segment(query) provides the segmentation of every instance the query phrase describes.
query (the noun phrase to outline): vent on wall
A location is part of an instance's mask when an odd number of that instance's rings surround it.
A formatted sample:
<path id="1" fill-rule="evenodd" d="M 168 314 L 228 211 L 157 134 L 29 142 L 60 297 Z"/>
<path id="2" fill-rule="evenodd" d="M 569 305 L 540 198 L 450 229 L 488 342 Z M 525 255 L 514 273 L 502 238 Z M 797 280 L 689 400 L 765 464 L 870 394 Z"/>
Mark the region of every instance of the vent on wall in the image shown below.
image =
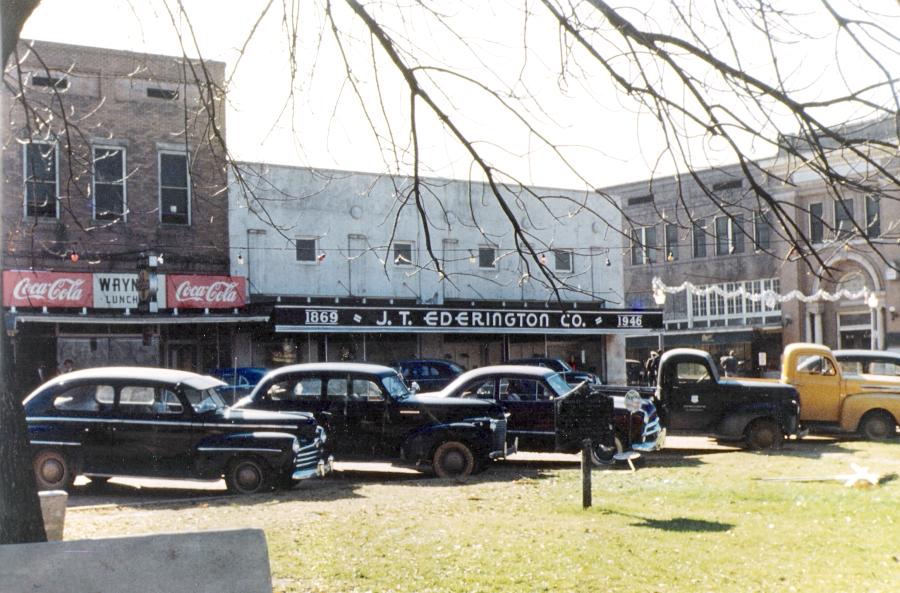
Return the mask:
<path id="1" fill-rule="evenodd" d="M 178 90 L 174 89 L 166 89 L 151 87 L 146 89 L 146 93 L 147 97 L 151 98 L 167 100 L 173 100 L 178 98 Z"/>
<path id="2" fill-rule="evenodd" d="M 713 184 L 713 191 L 721 191 L 741 188 L 743 185 L 743 179 L 732 179 L 734 180 L 723 181 Z"/>
<path id="3" fill-rule="evenodd" d="M 64 77 L 40 76 L 34 75 L 36 76 L 32 76 L 31 82 L 32 86 L 39 87 L 52 87 L 61 90 L 67 89 L 69 85 L 68 79 Z"/>
<path id="4" fill-rule="evenodd" d="M 637 205 L 651 203 L 654 201 L 654 197 L 651 193 L 647 195 L 629 198 L 627 201 L 628 205 Z"/>

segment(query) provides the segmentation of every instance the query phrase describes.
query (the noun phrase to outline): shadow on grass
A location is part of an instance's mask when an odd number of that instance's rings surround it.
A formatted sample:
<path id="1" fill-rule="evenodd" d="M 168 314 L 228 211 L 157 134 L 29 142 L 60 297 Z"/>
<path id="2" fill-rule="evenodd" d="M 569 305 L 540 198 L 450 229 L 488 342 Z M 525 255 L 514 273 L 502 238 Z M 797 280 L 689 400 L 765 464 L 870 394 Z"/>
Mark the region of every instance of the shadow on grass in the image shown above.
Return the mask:
<path id="1" fill-rule="evenodd" d="M 718 533 L 730 531 L 734 526 L 733 524 L 682 517 L 678 517 L 670 519 L 654 519 L 637 515 L 612 511 L 604 511 L 604 514 L 612 514 L 639 520 L 631 526 L 660 530 L 671 532 L 697 532 Z"/>

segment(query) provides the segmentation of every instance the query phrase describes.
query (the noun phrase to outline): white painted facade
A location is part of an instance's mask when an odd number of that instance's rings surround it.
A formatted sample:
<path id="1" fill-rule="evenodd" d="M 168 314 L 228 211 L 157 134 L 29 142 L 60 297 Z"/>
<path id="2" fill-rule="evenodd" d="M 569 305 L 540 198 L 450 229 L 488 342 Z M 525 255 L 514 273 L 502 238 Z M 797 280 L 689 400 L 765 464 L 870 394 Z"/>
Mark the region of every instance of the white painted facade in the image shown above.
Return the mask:
<path id="1" fill-rule="evenodd" d="M 426 248 L 426 233 L 414 200 L 410 199 L 411 178 L 251 163 L 242 165 L 240 180 L 233 173 L 229 181 L 229 235 L 231 274 L 247 276 L 251 302 L 302 297 L 333 297 L 343 299 L 414 299 L 418 304 L 441 305 L 447 300 L 520 302 L 558 300 L 546 286 L 529 276 L 541 274 L 534 260 L 527 265 L 517 253 L 512 226 L 485 184 L 456 180 L 427 179 L 422 187 L 424 208 L 428 219 L 432 252 L 447 274 L 443 279 Z M 622 242 L 619 210 L 599 194 L 546 188 L 504 189 L 509 207 L 524 229 L 539 257 L 546 256 L 546 265 L 573 289 L 560 292 L 563 301 L 597 305 L 601 298 L 609 308 L 623 307 Z M 601 351 L 608 353 L 602 366 L 609 381 L 624 382 L 624 338 L 620 335 L 597 335 Z M 444 357 L 457 353 L 449 346 L 432 344 L 434 336 L 428 336 L 412 354 Z M 541 354 L 533 344 L 518 350 L 506 346 L 509 357 Z M 496 353 L 467 361 L 469 367 L 496 361 Z M 487 258 L 480 249 L 494 247 L 495 259 Z M 313 346 L 308 344 L 308 359 L 315 359 Z M 413 262 L 404 261 L 407 245 Z M 304 247 L 298 255 L 298 239 Z M 372 359 L 369 346 L 365 359 Z"/>

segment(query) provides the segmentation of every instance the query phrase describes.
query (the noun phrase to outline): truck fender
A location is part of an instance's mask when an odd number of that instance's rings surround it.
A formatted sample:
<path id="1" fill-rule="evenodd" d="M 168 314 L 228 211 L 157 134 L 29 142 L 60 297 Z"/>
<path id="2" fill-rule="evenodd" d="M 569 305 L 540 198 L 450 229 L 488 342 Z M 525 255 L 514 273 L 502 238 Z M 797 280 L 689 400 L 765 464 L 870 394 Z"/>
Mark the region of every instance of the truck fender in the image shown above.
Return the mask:
<path id="1" fill-rule="evenodd" d="M 197 455 L 195 455 L 195 471 L 203 477 L 216 477 L 221 475 L 230 461 L 239 455 L 250 455 L 263 459 L 276 471 L 291 470 L 293 458 L 293 445 L 298 439 L 290 433 L 272 432 L 244 432 L 211 436 L 201 440 L 197 445 Z"/>
<path id="2" fill-rule="evenodd" d="M 449 440 L 455 440 L 467 443 L 471 446 L 476 457 L 485 454 L 485 446 L 490 444 L 490 435 L 484 429 L 477 426 L 475 421 L 469 422 L 464 421 L 444 424 L 437 424 L 423 427 L 409 434 L 401 446 L 404 459 L 413 462 L 425 460 L 430 462 L 432 453 L 439 444 Z"/>
<path id="3" fill-rule="evenodd" d="M 737 439 L 742 438 L 748 425 L 755 420 L 761 418 L 771 418 L 775 419 L 784 431 L 785 427 L 778 417 L 777 412 L 774 406 L 762 405 L 756 405 L 751 407 L 737 410 L 731 413 L 722 419 L 717 429 L 717 435 L 723 437 L 731 439 Z"/>
<path id="4" fill-rule="evenodd" d="M 896 422 L 900 420 L 900 393 L 887 391 L 875 391 L 850 395 L 844 400 L 841 418 L 841 430 L 854 433 L 858 428 L 860 421 L 865 414 L 872 410 L 884 410 L 893 416 Z"/>

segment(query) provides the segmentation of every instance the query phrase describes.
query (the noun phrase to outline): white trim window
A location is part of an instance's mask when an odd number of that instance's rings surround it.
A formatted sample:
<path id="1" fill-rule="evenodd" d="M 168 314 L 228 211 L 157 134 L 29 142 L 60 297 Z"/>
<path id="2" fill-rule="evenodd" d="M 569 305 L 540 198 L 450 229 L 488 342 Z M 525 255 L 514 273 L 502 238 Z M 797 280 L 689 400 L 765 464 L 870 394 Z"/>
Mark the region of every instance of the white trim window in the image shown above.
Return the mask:
<path id="1" fill-rule="evenodd" d="M 631 265 L 651 264 L 655 263 L 656 252 L 657 248 L 656 233 L 656 226 L 647 226 L 632 229 L 631 261 Z"/>
<path id="2" fill-rule="evenodd" d="M 854 212 L 854 202 L 851 197 L 846 199 L 839 199 L 834 201 L 834 234 L 836 239 L 845 239 L 850 237 L 856 230 L 854 224 L 855 213 Z"/>
<path id="3" fill-rule="evenodd" d="M 478 249 L 478 267 L 481 269 L 496 269 L 497 248 L 490 245 L 481 245 Z"/>
<path id="4" fill-rule="evenodd" d="M 571 249 L 566 249 L 558 248 L 553 250 L 554 256 L 554 268 L 556 272 L 561 272 L 570 273 L 574 271 L 574 251 Z"/>
<path id="5" fill-rule="evenodd" d="M 165 224 L 186 225 L 191 225 L 191 194 L 188 155 L 184 152 L 160 150 L 158 154 L 160 221 Z"/>
<path id="6" fill-rule="evenodd" d="M 715 217 L 714 222 L 716 250 L 716 256 L 727 255 L 744 252 L 744 244 L 743 215 L 738 214 L 731 216 L 723 216 Z"/>
<path id="7" fill-rule="evenodd" d="M 39 142 L 33 141 L 23 146 L 23 177 L 25 181 L 24 204 L 24 213 L 26 217 L 55 219 L 59 217 L 58 147 L 57 143 Z"/>
<path id="8" fill-rule="evenodd" d="M 811 243 L 818 244 L 824 242 L 825 230 L 825 225 L 823 216 L 824 208 L 823 203 L 819 202 L 809 203 L 809 239 Z"/>
<path id="9" fill-rule="evenodd" d="M 93 171 L 92 186 L 93 219 L 99 220 L 127 219 L 126 200 L 125 165 L 126 161 L 125 148 L 113 146 L 93 146 Z"/>
<path id="10" fill-rule="evenodd" d="M 313 237 L 300 237 L 295 239 L 295 253 L 296 261 L 300 263 L 311 264 L 318 263 L 318 254 L 317 239 Z"/>
<path id="11" fill-rule="evenodd" d="M 414 243 L 409 241 L 395 241 L 392 246 L 393 256 L 393 263 L 398 266 L 404 266 L 408 267 L 414 265 L 415 261 L 415 254 Z"/>

